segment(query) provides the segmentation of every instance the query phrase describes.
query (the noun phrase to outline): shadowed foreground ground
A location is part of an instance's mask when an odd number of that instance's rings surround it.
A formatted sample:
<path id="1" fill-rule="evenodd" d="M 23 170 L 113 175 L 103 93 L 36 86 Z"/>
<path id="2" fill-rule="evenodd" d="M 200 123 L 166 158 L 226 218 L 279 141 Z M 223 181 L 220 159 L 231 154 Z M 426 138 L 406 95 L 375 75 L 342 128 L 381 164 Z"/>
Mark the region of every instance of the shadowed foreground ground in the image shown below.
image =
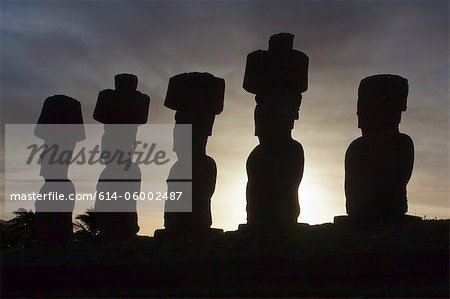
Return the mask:
<path id="1" fill-rule="evenodd" d="M 145 237 L 119 242 L 104 243 L 97 241 L 79 242 L 56 248 L 40 247 L 2 251 L 2 297 L 139 297 L 162 296 L 264 296 L 325 297 L 329 296 L 386 297 L 449 297 L 449 220 L 429 220 L 418 223 L 380 227 L 368 230 L 354 230 L 331 224 L 302 227 L 293 232 L 281 234 L 270 233 L 257 235 L 239 232 L 229 232 L 202 241 L 193 239 L 161 240 Z"/>

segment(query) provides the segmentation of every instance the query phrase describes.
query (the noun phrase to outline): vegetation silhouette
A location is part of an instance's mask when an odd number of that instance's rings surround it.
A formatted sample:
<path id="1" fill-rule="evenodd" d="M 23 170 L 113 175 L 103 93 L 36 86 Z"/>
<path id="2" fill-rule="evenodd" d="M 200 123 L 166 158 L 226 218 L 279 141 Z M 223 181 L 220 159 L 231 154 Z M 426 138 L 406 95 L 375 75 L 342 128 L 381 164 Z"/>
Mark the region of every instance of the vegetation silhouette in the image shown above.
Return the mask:
<path id="1" fill-rule="evenodd" d="M 75 230 L 74 235 L 74 240 L 86 240 L 93 239 L 98 236 L 99 232 L 96 221 L 96 214 L 93 208 L 89 208 L 84 214 L 80 214 L 75 217 L 75 221 L 73 224 Z"/>
<path id="2" fill-rule="evenodd" d="M 36 242 L 35 229 L 35 214 L 32 210 L 28 211 L 22 208 L 20 208 L 12 213 L 16 216 L 8 221 L 0 221 L 0 230 L 1 234 L 0 238 L 1 242 L 1 249 L 13 248 L 17 248 L 28 247 Z"/>

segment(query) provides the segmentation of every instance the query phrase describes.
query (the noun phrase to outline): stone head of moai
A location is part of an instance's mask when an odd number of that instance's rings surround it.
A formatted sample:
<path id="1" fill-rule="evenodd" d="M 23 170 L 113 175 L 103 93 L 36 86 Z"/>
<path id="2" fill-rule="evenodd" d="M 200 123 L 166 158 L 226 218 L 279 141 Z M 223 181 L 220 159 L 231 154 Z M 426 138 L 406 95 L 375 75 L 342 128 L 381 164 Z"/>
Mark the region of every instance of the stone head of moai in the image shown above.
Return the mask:
<path id="1" fill-rule="evenodd" d="M 147 123 L 150 102 L 150 98 L 137 90 L 138 81 L 137 76 L 130 74 L 119 74 L 115 76 L 115 90 L 107 89 L 100 92 L 97 101 L 93 117 L 96 120 L 104 124 L 133 124 L 138 125 Z"/>
<path id="2" fill-rule="evenodd" d="M 212 135 L 212 129 L 216 115 L 220 114 L 223 110 L 225 83 L 224 79 L 216 77 L 212 74 L 206 73 L 193 72 L 180 74 L 170 78 L 167 93 L 165 100 L 165 106 L 176 111 L 175 118 L 177 124 L 192 124 L 192 134 L 193 140 L 200 138 L 206 138 Z"/>
<path id="3" fill-rule="evenodd" d="M 360 82 L 358 93 L 357 113 L 358 117 L 358 127 L 365 131 L 381 129 L 393 129 L 397 128 L 401 120 L 401 113 L 406 110 L 407 106 L 408 86 L 408 80 L 398 75 L 384 74 L 380 74 L 367 77 Z"/>
<path id="4" fill-rule="evenodd" d="M 40 157 L 41 163 L 41 168 L 40 175 L 47 179 L 62 179 L 67 177 L 67 171 L 70 164 L 71 157 L 68 155 L 62 155 L 63 152 L 73 152 L 76 143 L 85 139 L 85 133 L 81 106 L 80 102 L 70 97 L 63 95 L 54 95 L 45 100 L 36 126 L 34 132 L 35 136 L 43 140 L 49 148 L 54 147 L 55 156 L 60 157 L 65 157 L 64 161 L 59 159 L 57 163 L 47 163 L 52 155 L 50 151 L 45 156 L 43 152 Z"/>
<path id="5" fill-rule="evenodd" d="M 292 130 L 294 121 L 299 118 L 299 110 L 303 92 L 307 90 L 308 86 L 308 67 L 309 59 L 307 55 L 293 48 L 294 35 L 289 33 L 279 33 L 270 37 L 268 50 L 258 50 L 248 54 L 247 59 L 243 85 L 245 90 L 256 95 L 257 108 L 255 110 L 255 135 L 259 136 L 268 135 L 278 135 L 283 131 L 288 131 Z"/>
<path id="6" fill-rule="evenodd" d="M 72 140 L 74 143 L 85 139 L 85 135 L 81 105 L 77 100 L 65 95 L 55 95 L 47 98 L 44 102 L 34 133 L 36 137 L 45 140 L 60 137 L 67 140 Z M 47 126 L 50 125 L 66 125 L 68 126 Z"/>
<path id="7" fill-rule="evenodd" d="M 97 101 L 93 116 L 95 120 L 105 124 L 105 130 L 101 142 L 102 152 L 105 152 L 105 156 L 112 156 L 117 151 L 127 154 L 135 142 L 138 126 L 147 122 L 150 102 L 150 98 L 147 95 L 137 91 L 138 78 L 132 74 L 119 74 L 114 77 L 115 85 L 115 90 L 109 89 L 100 91 Z M 113 164 L 113 160 L 104 160 L 108 165 Z"/>

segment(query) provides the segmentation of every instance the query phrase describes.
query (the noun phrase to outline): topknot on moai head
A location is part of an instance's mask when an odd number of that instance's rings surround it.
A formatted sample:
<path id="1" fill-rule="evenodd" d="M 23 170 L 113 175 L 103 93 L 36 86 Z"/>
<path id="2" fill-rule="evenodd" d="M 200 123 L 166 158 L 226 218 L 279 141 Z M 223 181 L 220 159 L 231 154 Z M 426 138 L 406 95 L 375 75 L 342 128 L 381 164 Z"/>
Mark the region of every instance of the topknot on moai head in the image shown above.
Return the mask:
<path id="1" fill-rule="evenodd" d="M 293 46 L 295 35 L 294 35 L 290 33 L 279 33 L 271 36 L 269 40 L 269 51 L 288 51 L 293 49 Z"/>
<path id="2" fill-rule="evenodd" d="M 115 83 L 115 90 L 118 91 L 125 91 L 132 92 L 137 90 L 138 80 L 137 76 L 133 74 L 124 73 L 115 75 L 114 79 Z"/>
<path id="3" fill-rule="evenodd" d="M 94 119 L 104 124 L 143 124 L 147 123 L 150 102 L 150 98 L 146 95 L 136 90 L 138 80 L 136 76 L 131 74 L 119 74 L 114 77 L 116 90 L 107 89 L 100 92 L 97 101 L 93 116 Z"/>
<path id="4" fill-rule="evenodd" d="M 299 94 L 307 90 L 308 86 L 308 69 L 309 59 L 307 55 L 302 52 L 293 49 L 293 45 L 294 35 L 289 33 L 280 33 L 271 36 L 269 43 L 269 50 L 257 50 L 247 55 L 246 69 L 244 77 L 243 88 L 247 91 L 254 94 Z"/>
<path id="5" fill-rule="evenodd" d="M 61 137 L 69 141 L 77 142 L 85 139 L 85 132 L 83 124 L 83 119 L 81 106 L 80 102 L 75 99 L 65 95 L 55 95 L 47 98 L 44 102 L 34 133 L 35 136 L 44 140 L 51 138 L 56 138 Z M 57 126 L 48 126 L 50 125 L 59 125 Z"/>
<path id="6" fill-rule="evenodd" d="M 195 131 L 201 134 L 211 135 L 215 116 L 221 113 L 223 109 L 225 84 L 224 79 L 216 77 L 208 73 L 193 72 L 180 74 L 170 78 L 164 105 L 173 110 L 177 111 L 175 117 L 177 124 L 192 124 Z"/>
<path id="7" fill-rule="evenodd" d="M 393 125 L 400 124 L 401 112 L 407 110 L 407 99 L 409 88 L 407 79 L 398 75 L 386 74 L 380 74 L 367 77 L 361 80 L 358 90 L 358 108 L 359 128 L 381 125 Z"/>
<path id="8" fill-rule="evenodd" d="M 215 115 L 220 114 L 223 109 L 225 85 L 224 79 L 216 77 L 214 75 L 207 73 L 191 72 L 193 73 L 185 73 L 174 76 L 170 79 L 164 105 L 173 110 L 196 110 Z"/>

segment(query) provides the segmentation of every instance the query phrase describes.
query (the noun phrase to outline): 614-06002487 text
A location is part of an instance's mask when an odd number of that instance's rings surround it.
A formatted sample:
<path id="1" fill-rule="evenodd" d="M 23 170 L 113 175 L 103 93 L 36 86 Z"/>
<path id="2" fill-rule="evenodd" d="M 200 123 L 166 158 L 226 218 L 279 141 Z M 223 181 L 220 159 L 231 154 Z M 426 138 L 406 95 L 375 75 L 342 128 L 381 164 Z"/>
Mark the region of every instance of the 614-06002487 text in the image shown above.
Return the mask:
<path id="1" fill-rule="evenodd" d="M 180 200 L 183 192 L 152 192 L 154 191 L 146 192 L 96 192 L 92 193 L 80 193 L 66 194 L 58 192 L 38 193 L 34 192 L 30 193 L 14 193 L 10 194 L 10 200 L 13 201 L 90 201 L 94 201 L 95 199 L 107 201 L 123 200 L 146 201 L 144 200 L 155 201 L 176 201 Z"/>

